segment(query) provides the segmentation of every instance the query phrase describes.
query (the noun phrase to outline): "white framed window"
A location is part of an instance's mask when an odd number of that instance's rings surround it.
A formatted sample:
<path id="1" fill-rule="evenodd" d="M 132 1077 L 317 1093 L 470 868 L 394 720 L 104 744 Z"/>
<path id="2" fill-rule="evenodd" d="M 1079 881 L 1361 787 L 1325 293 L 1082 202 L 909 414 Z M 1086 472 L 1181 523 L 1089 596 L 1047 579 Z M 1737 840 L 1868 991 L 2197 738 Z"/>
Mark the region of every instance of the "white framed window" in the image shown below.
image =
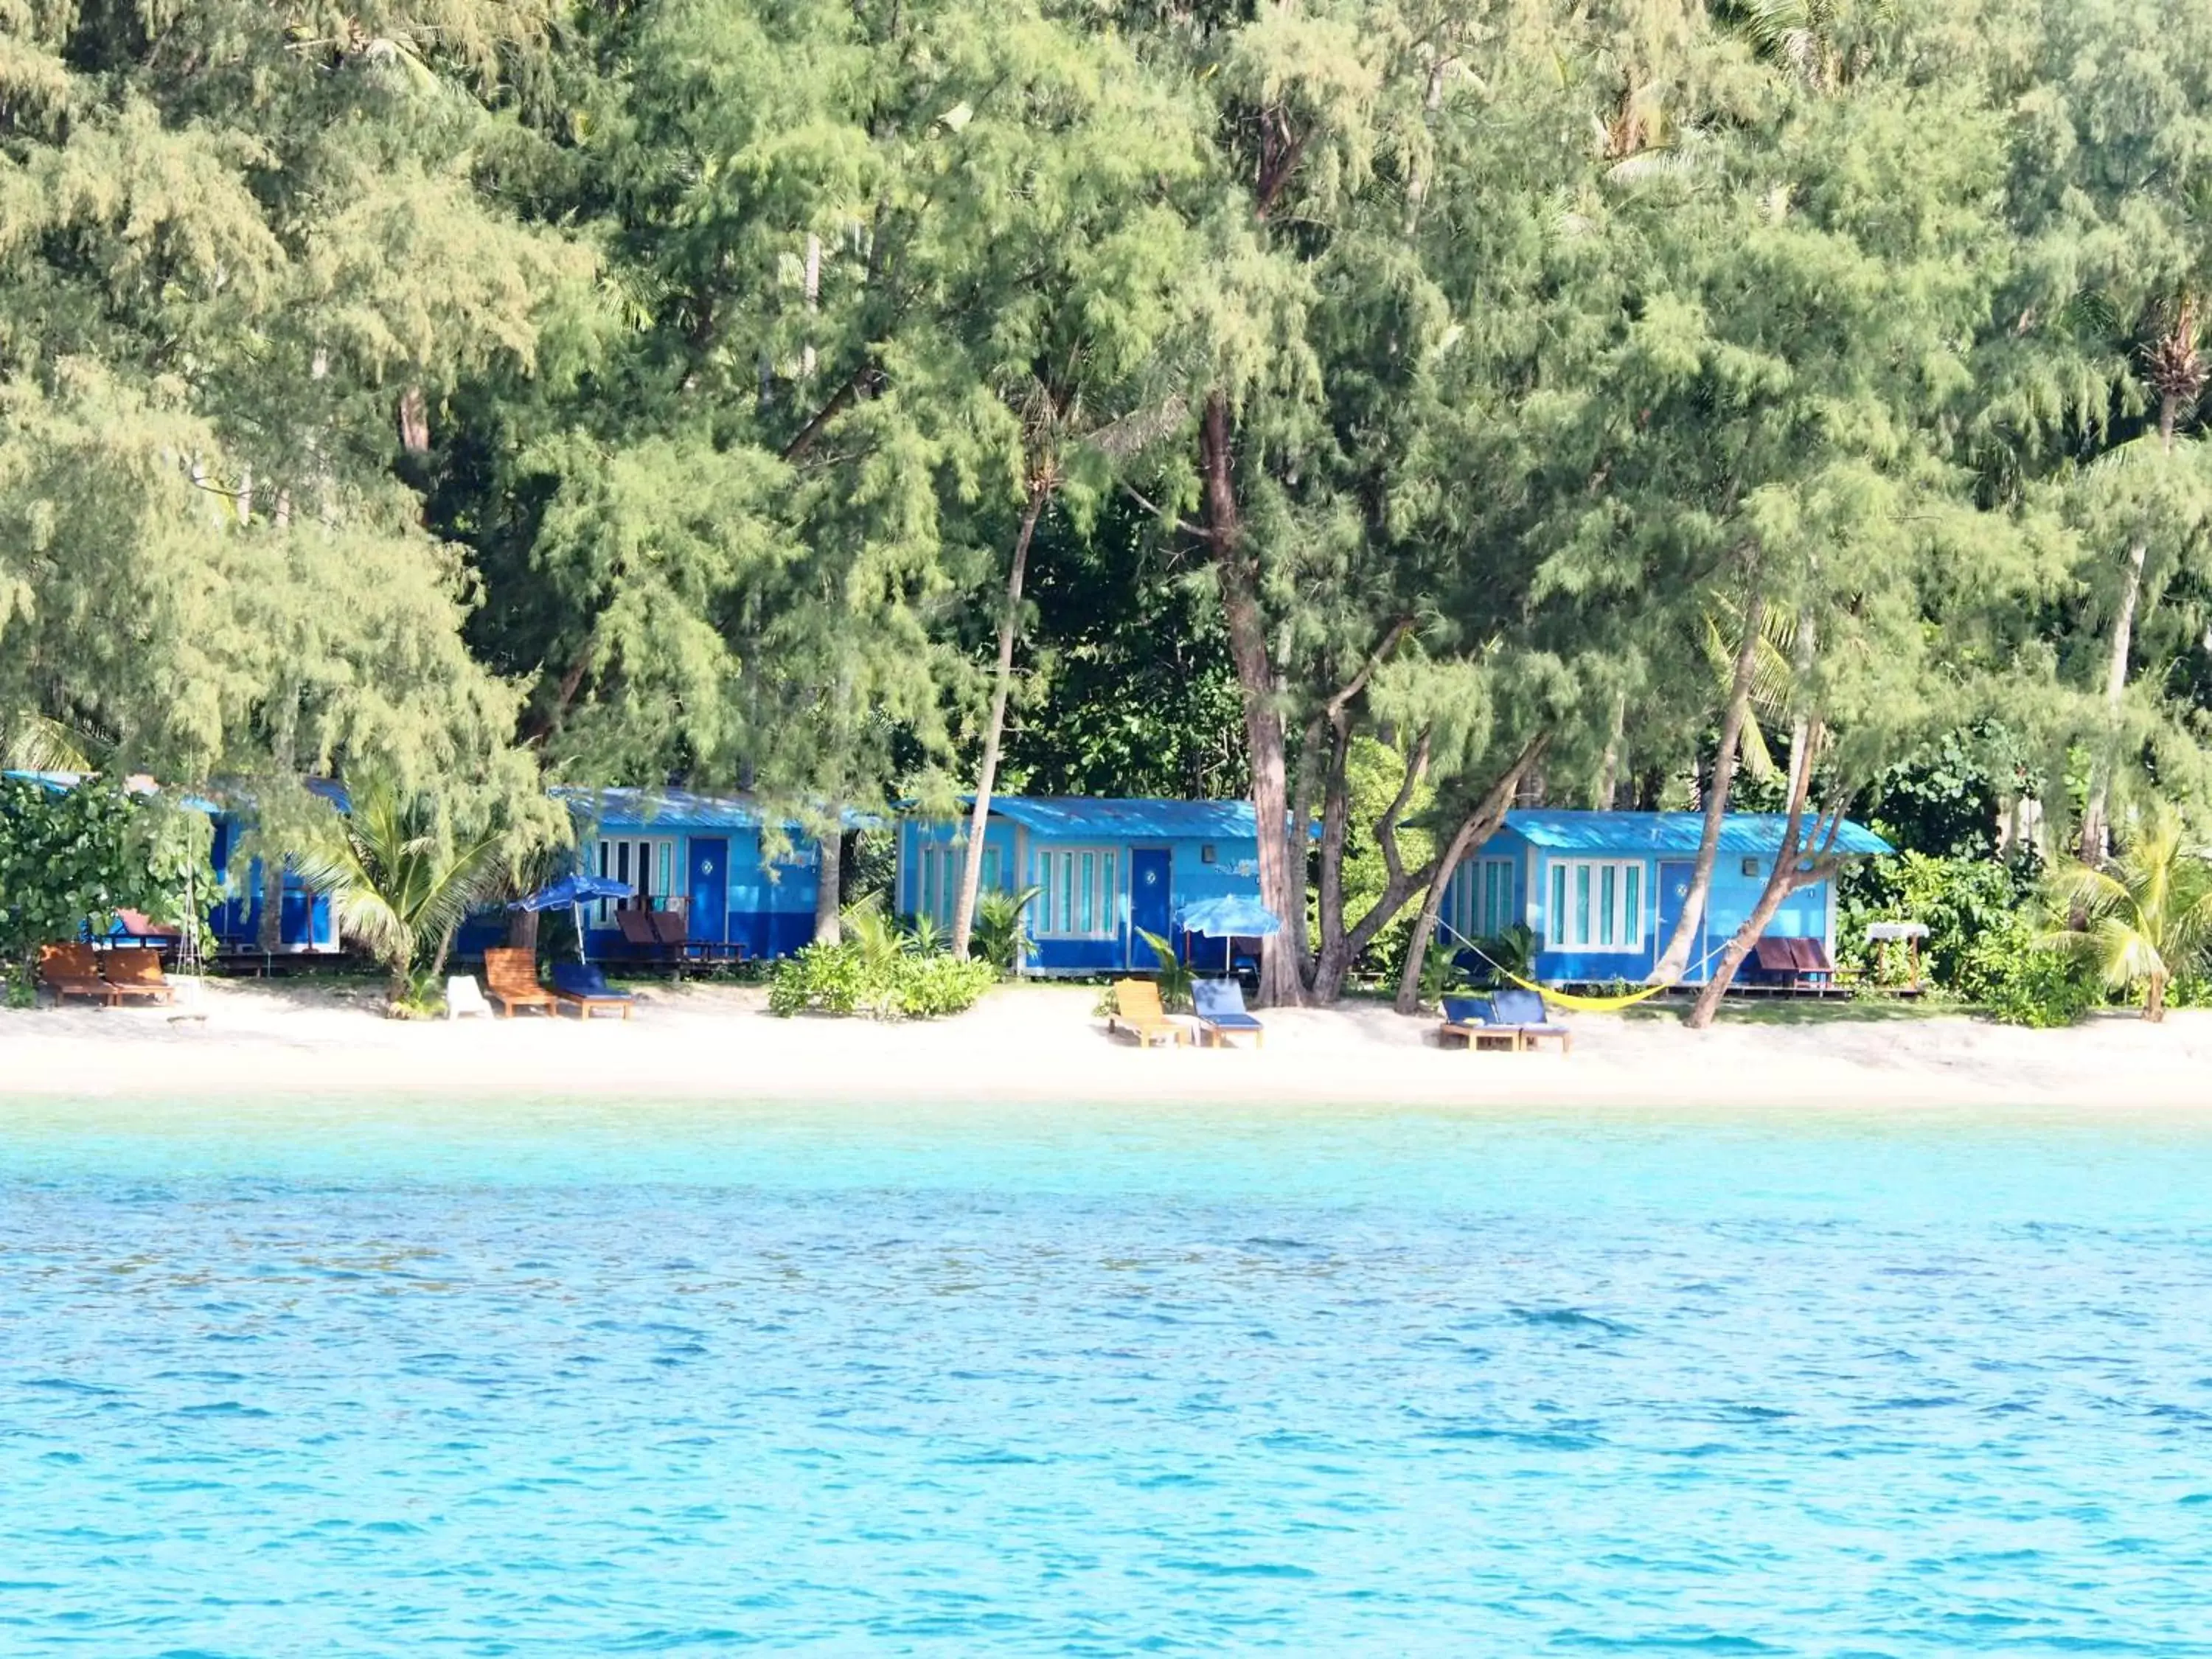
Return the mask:
<path id="1" fill-rule="evenodd" d="M 677 891 L 676 842 L 673 837 L 653 836 L 602 837 L 596 843 L 589 866 L 600 877 L 631 885 L 637 890 L 633 900 L 601 899 L 592 905 L 592 927 L 614 927 L 616 912 L 622 908 L 655 908 L 651 901 L 671 898 Z"/>
<path id="2" fill-rule="evenodd" d="M 1037 884 L 1042 890 L 1033 908 L 1034 933 L 1038 939 L 1112 939 L 1120 937 L 1121 860 L 1117 848 L 1075 848 L 1040 851 L 1036 856 Z"/>
<path id="3" fill-rule="evenodd" d="M 944 929 L 951 927 L 963 874 L 968 844 L 964 842 L 926 843 L 919 849 L 911 914 L 931 920 Z M 1001 888 L 1001 848 L 985 842 L 978 895 Z"/>
<path id="4" fill-rule="evenodd" d="M 1514 863 L 1510 858 L 1482 858 L 1464 863 L 1450 890 L 1447 922 L 1460 937 L 1472 941 L 1494 938 L 1519 918 L 1514 904 Z"/>
<path id="5" fill-rule="evenodd" d="M 1549 904 L 1545 936 L 1547 949 L 1584 952 L 1640 951 L 1644 942 L 1645 866 L 1641 860 L 1553 860 L 1548 869 Z"/>

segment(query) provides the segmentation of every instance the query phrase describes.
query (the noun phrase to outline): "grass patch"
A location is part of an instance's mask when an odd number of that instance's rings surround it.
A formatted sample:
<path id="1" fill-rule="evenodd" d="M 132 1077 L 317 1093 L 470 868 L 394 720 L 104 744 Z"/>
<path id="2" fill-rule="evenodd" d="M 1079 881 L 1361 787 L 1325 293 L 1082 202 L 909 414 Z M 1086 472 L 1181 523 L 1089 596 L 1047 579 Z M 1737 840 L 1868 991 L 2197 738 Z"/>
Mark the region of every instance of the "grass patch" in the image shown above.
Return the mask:
<path id="1" fill-rule="evenodd" d="M 1912 1023 L 1974 1012 L 1961 1004 L 1929 997 L 1778 998 L 1723 1000 L 1715 1024 L 1782 1027 Z M 1625 1018 L 1681 1022 L 1686 1019 L 1695 1002 L 1693 994 L 1654 999 L 1624 1011 Z"/>

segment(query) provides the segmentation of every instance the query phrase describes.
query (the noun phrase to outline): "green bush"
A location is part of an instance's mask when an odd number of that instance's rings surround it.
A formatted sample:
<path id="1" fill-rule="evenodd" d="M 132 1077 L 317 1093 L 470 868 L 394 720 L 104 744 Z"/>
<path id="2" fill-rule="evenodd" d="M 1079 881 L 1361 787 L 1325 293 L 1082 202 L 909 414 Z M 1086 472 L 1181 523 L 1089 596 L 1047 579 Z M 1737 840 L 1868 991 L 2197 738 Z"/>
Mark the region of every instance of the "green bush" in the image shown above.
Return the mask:
<path id="1" fill-rule="evenodd" d="M 863 1015 L 878 1019 L 931 1018 L 965 1012 L 996 980 L 996 971 L 984 961 L 959 962 L 945 955 L 872 952 L 864 943 L 849 941 L 837 945 L 814 944 L 776 965 L 769 981 L 769 1012 L 782 1018 L 809 1012 L 840 1016 Z"/>
<path id="2" fill-rule="evenodd" d="M 1988 952 L 1995 940 L 2023 952 L 2032 949 L 2032 935 L 2021 919 L 2034 903 L 2036 872 L 2030 866 L 1979 858 L 1941 858 L 1907 852 L 1847 872 L 1842 883 L 1837 947 L 1843 963 L 1872 977 L 1875 962 L 1864 938 L 1866 924 L 1879 921 L 1911 920 L 1925 924 L 1930 932 L 1922 946 L 1923 972 L 1939 988 L 1977 1000 L 1986 1000 L 1983 986 L 1991 970 Z M 1892 959 L 1901 965 L 1902 953 L 1893 950 Z M 1969 967 L 1969 957 L 1978 957 L 1979 967 Z"/>
<path id="3" fill-rule="evenodd" d="M 1970 953 L 1972 970 L 1980 987 L 1977 998 L 1996 1022 L 2040 1029 L 2067 1026 L 2078 1023 L 2106 1001 L 2102 988 L 2080 973 L 2072 963 L 2057 952 L 1995 939 Z"/>

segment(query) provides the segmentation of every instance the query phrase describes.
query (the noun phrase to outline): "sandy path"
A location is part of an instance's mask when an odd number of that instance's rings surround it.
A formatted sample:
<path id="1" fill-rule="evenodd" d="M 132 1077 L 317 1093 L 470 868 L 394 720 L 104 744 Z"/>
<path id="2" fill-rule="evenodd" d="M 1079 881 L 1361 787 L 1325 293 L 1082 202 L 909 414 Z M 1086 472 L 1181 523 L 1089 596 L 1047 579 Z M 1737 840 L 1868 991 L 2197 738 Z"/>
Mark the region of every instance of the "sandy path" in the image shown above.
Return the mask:
<path id="1" fill-rule="evenodd" d="M 1405 1019 L 1378 1006 L 1270 1013 L 1265 1050 L 1139 1050 L 1104 1033 L 1091 988 L 1008 987 L 957 1020 L 908 1025 L 768 1017 L 760 991 L 713 986 L 646 988 L 633 1020 L 392 1023 L 376 1014 L 372 993 L 219 981 L 208 987 L 204 1020 L 174 1020 L 161 1011 L 72 1008 L 0 1013 L 0 1096 L 256 1097 L 360 1091 L 507 1098 L 615 1094 L 631 1098 L 900 1101 L 979 1098 L 1437 1104 L 1452 1103 L 1650 1105 L 2051 1104 L 2212 1108 L 2212 1012 L 2178 1012 L 2161 1028 L 2114 1016 L 2062 1033 L 2014 1030 L 1963 1018 L 1732 1025 L 1696 1035 L 1666 1019 L 1577 1016 L 1575 1054 L 1474 1054 L 1433 1047 L 1433 1019 Z"/>

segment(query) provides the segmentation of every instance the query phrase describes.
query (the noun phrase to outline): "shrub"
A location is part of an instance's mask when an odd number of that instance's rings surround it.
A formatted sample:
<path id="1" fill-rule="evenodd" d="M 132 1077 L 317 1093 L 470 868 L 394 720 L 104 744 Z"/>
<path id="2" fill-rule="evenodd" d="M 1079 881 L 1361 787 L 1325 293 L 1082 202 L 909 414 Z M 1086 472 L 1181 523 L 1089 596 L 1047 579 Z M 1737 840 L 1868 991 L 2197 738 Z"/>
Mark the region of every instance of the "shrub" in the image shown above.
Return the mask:
<path id="1" fill-rule="evenodd" d="M 971 936 L 972 953 L 988 962 L 1003 975 L 1016 973 L 1032 947 L 1026 924 L 1026 911 L 1042 890 L 1033 885 L 1018 892 L 993 891 L 984 893 L 980 899 Z"/>
<path id="2" fill-rule="evenodd" d="M 871 952 L 864 943 L 848 941 L 839 945 L 813 944 L 776 965 L 769 982 L 769 1012 L 781 1018 L 808 1012 L 840 1016 L 862 1015 L 884 1020 L 936 1018 L 966 1011 L 996 980 L 996 970 L 982 961 L 959 962 L 948 956 Z"/>
<path id="3" fill-rule="evenodd" d="M 1158 964 L 1156 976 L 1164 1012 L 1188 1012 L 1193 1006 L 1193 989 L 1195 975 L 1189 965 L 1179 960 L 1169 941 L 1142 928 L 1136 930 L 1155 955 Z"/>
<path id="4" fill-rule="evenodd" d="M 2105 1001 L 2103 991 L 2060 954 L 2028 946 L 2021 950 L 2006 940 L 1990 964 L 1976 968 L 1983 987 L 1978 998 L 1995 1021 L 2041 1030 L 2075 1024 Z"/>
<path id="5" fill-rule="evenodd" d="M 1874 965 L 1863 936 L 1868 922 L 1908 919 L 1926 924 L 1930 932 L 1922 948 L 1923 972 L 1936 986 L 1975 1000 L 1985 1000 L 1984 988 L 1973 981 L 1990 973 L 1990 945 L 2000 939 L 2024 951 L 2032 949 L 2033 935 L 2021 919 L 2034 900 L 2035 872 L 2030 867 L 1981 858 L 1941 858 L 1910 852 L 1847 873 L 1842 884 L 1838 948 L 1843 963 L 1870 974 Z M 1969 968 L 1969 955 L 1978 957 L 1980 967 Z"/>

